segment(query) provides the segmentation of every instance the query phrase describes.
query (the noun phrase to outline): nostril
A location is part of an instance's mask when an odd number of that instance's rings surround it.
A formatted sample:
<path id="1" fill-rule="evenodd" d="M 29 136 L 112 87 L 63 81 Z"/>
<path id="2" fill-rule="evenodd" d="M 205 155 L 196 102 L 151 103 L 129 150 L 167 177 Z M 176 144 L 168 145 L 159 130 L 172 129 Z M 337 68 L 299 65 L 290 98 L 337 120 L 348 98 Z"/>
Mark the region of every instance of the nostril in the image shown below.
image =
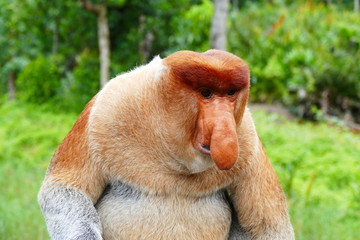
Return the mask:
<path id="1" fill-rule="evenodd" d="M 207 154 L 210 154 L 210 146 L 205 145 L 201 144 L 201 147 L 203 151 Z"/>
<path id="2" fill-rule="evenodd" d="M 210 146 L 204 145 L 202 143 L 201 147 L 206 150 L 210 151 Z"/>

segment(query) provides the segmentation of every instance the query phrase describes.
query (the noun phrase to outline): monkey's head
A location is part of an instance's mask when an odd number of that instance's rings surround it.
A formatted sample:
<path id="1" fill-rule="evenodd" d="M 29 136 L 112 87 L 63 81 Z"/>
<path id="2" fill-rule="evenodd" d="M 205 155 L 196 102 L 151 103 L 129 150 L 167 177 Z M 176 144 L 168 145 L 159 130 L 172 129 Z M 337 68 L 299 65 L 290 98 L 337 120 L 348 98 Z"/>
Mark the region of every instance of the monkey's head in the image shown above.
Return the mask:
<path id="1" fill-rule="evenodd" d="M 176 123 L 173 127 L 173 140 L 179 150 L 171 150 L 184 161 L 184 165 L 192 172 L 199 172 L 205 170 L 215 163 L 220 170 L 230 169 L 238 159 L 239 151 L 237 130 L 241 122 L 245 109 L 249 93 L 250 79 L 249 69 L 244 61 L 235 55 L 219 50 L 210 50 L 203 53 L 198 53 L 190 51 L 179 51 L 165 58 L 163 62 L 169 70 L 166 77 L 167 85 L 165 83 L 166 95 L 167 111 L 176 116 L 171 120 Z M 193 157 L 186 157 L 185 153 L 191 153 Z"/>

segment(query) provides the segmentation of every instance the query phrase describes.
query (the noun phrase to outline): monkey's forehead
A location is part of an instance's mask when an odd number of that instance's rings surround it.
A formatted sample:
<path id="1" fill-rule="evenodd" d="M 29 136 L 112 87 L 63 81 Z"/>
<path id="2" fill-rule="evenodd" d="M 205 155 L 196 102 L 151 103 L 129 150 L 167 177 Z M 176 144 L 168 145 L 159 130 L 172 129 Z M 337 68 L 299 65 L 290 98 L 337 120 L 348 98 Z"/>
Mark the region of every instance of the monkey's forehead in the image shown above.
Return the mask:
<path id="1" fill-rule="evenodd" d="M 225 91 L 232 88 L 239 89 L 246 88 L 249 84 L 249 79 L 250 79 L 248 66 L 246 64 L 242 59 L 228 52 L 217 50 L 210 50 L 204 53 L 200 53 L 189 51 L 180 51 L 175 53 L 164 59 L 164 64 L 169 67 L 170 73 L 173 78 L 193 88 L 209 88 L 220 91 Z"/>

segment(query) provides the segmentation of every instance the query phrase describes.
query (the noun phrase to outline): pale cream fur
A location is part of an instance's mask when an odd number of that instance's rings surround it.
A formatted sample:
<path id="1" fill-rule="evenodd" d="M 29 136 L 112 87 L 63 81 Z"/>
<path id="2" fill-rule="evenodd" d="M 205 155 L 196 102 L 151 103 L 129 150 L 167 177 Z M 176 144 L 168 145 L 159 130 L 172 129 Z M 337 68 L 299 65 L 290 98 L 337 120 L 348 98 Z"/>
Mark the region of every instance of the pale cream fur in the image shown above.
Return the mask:
<path id="1" fill-rule="evenodd" d="M 119 199 L 119 197 L 106 197 L 101 202 L 97 208 L 104 228 L 104 239 L 138 239 L 136 240 L 155 239 L 190 240 L 227 239 L 230 226 L 230 209 L 220 195 L 211 195 L 205 198 L 187 198 L 171 195 L 158 196 L 142 194 L 137 200 L 131 199 Z"/>

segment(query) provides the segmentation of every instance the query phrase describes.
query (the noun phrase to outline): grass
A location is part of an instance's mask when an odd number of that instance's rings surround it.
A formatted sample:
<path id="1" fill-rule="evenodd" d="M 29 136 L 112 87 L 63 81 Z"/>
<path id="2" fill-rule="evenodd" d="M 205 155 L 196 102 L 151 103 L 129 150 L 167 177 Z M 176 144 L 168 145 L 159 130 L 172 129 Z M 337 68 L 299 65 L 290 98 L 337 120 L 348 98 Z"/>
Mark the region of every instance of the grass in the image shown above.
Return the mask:
<path id="1" fill-rule="evenodd" d="M 291 122 L 280 116 L 259 111 L 254 113 L 254 118 L 260 136 L 263 141 L 267 153 L 277 172 L 283 187 L 288 196 L 292 221 L 298 239 L 343 239 L 358 239 L 360 223 L 360 136 L 337 127 L 330 127 L 326 124 L 300 123 Z"/>
<path id="2" fill-rule="evenodd" d="M 300 123 L 288 121 L 280 116 L 266 113 L 260 110 L 254 112 L 253 116 L 260 136 L 263 141 L 265 148 L 277 172 L 284 189 L 288 195 L 291 217 L 296 233 L 297 239 L 311 240 L 316 239 L 330 239 L 354 240 L 358 238 L 360 223 L 360 136 L 336 127 L 330 127 L 325 124 Z M 45 108 L 16 102 L 0 106 L 0 239 L 48 239 L 45 224 L 37 204 L 36 196 L 51 156 L 76 119 L 76 114 L 70 114 L 50 112 Z"/>
<path id="3" fill-rule="evenodd" d="M 4 105 L 0 107 L 0 185 L 1 192 L 0 197 L 0 239 L 49 239 L 46 227 L 36 200 L 37 194 L 44 176 L 50 158 L 59 143 L 71 127 L 77 115 L 72 114 L 56 114 L 32 105 L 25 105 L 18 103 Z"/>

